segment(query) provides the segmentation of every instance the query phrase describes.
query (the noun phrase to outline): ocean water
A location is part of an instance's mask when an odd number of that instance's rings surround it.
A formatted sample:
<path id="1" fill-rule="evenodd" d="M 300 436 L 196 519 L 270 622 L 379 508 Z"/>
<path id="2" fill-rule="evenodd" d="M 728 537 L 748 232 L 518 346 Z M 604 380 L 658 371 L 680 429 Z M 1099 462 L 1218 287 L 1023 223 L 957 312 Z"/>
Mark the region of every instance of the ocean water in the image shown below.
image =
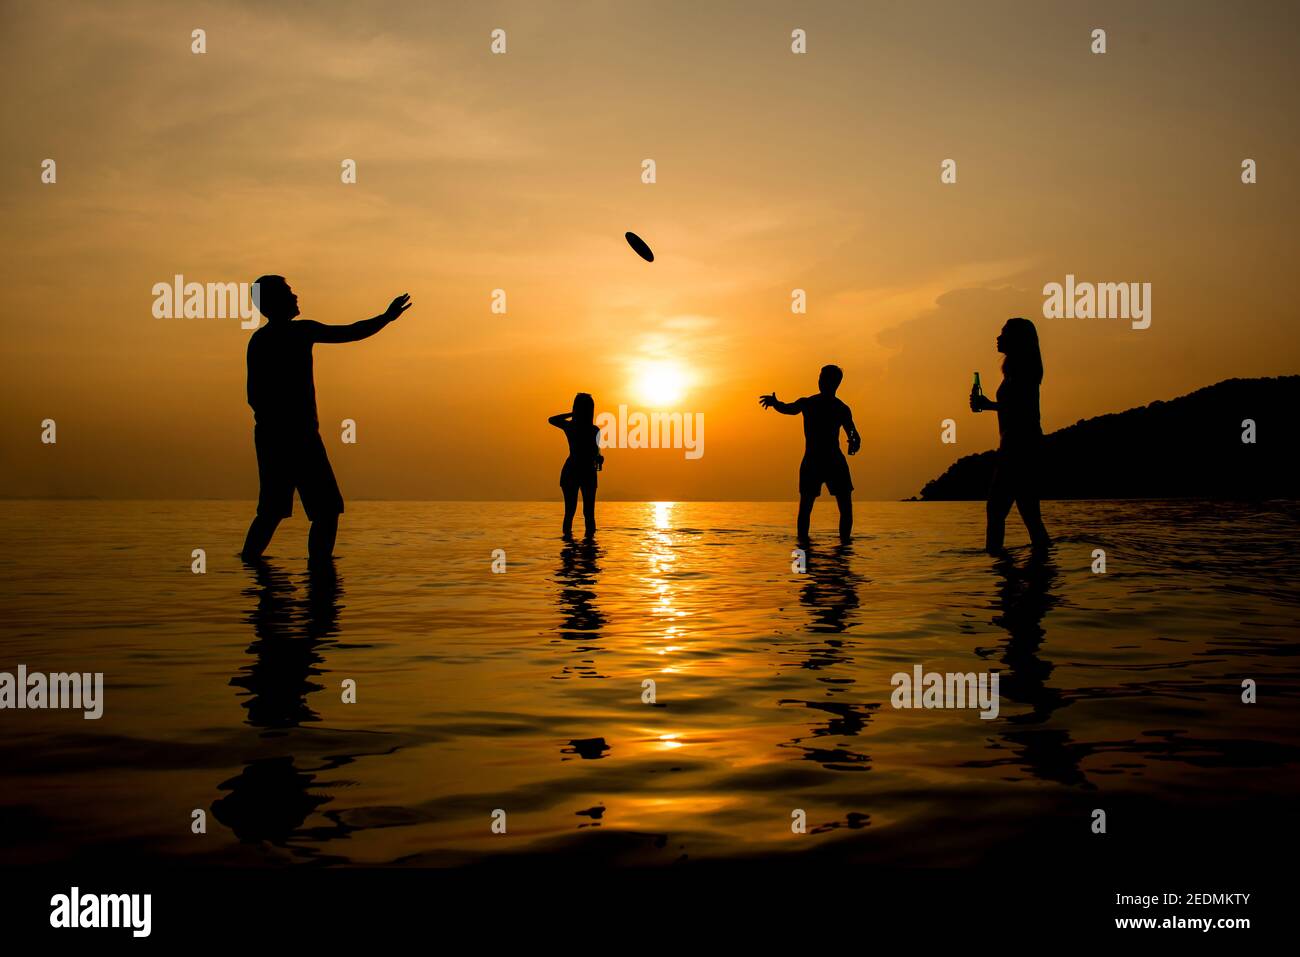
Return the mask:
<path id="1" fill-rule="evenodd" d="M 1022 546 L 998 561 L 983 554 L 981 503 L 858 503 L 855 542 L 833 545 L 834 503 L 820 502 L 805 573 L 792 570 L 793 505 L 774 503 L 601 503 L 594 543 L 561 541 L 559 503 L 350 503 L 341 527 L 335 573 L 307 574 L 303 517 L 284 523 L 265 563 L 248 567 L 236 556 L 252 506 L 226 502 L 0 502 L 0 670 L 104 672 L 104 716 L 95 722 L 74 711 L 0 710 L 0 860 L 7 864 L 114 861 L 260 866 L 408 864 L 447 865 L 533 858 L 639 864 L 781 855 L 885 865 L 999 864 L 1032 869 L 1182 860 L 1229 863 L 1263 850 L 1292 852 L 1300 767 L 1297 506 L 1143 502 L 1046 503 L 1045 520 L 1058 542 L 1047 562 L 1035 562 Z M 998 672 L 999 715 L 988 721 L 971 709 L 895 709 L 891 676 L 919 665 L 927 672 Z M 193 549 L 206 550 L 206 574 L 191 571 Z M 1256 682 L 1257 702 L 1242 702 L 1243 680 Z M 1093 573 L 1094 549 L 1105 550 L 1106 573 Z M 1097 809 L 1106 813 L 1106 834 L 1092 832 Z M 194 811 L 206 812 L 206 833 L 194 833 Z M 505 573 L 492 572 L 495 549 L 504 550 Z M 1008 541 L 1025 541 L 1013 512 Z"/>

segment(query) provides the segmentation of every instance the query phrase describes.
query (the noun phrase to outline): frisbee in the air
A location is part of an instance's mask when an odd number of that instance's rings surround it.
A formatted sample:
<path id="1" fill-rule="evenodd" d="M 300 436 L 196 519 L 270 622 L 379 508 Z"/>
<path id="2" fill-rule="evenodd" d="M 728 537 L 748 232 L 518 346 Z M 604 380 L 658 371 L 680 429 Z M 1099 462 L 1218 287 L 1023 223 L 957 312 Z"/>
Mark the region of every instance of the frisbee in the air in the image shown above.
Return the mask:
<path id="1" fill-rule="evenodd" d="M 636 253 L 648 262 L 654 262 L 654 254 L 647 244 L 638 236 L 634 233 L 629 231 L 625 233 L 625 237 L 628 243 Z"/>

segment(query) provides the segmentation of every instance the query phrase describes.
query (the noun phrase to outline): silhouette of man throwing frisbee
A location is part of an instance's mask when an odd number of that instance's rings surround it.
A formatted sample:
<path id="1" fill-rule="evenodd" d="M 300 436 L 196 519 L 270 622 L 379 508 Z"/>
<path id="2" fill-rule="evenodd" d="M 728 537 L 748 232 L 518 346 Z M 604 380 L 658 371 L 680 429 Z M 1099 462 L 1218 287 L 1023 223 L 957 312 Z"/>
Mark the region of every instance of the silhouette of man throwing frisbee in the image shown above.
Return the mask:
<path id="1" fill-rule="evenodd" d="M 295 320 L 299 313 L 297 296 L 282 276 L 264 274 L 253 286 L 253 304 L 268 321 L 250 336 L 247 352 L 247 398 L 255 417 L 254 437 L 260 485 L 257 513 L 248 530 L 242 552 L 244 560 L 257 560 L 266 549 L 280 521 L 291 515 L 295 489 L 311 524 L 308 539 L 309 563 L 316 564 L 330 562 L 344 504 L 319 431 L 313 372 L 314 344 L 356 342 L 374 335 L 400 316 L 411 304 L 406 293 L 394 299 L 383 314 L 346 325 L 329 325 L 310 320 Z"/>

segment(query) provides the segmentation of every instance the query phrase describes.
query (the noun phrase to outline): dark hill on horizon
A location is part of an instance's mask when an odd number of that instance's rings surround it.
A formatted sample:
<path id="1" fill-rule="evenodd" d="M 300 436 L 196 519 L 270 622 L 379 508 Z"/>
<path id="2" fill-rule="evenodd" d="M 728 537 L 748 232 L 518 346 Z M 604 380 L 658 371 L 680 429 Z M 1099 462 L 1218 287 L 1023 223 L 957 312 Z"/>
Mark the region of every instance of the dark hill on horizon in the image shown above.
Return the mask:
<path id="1" fill-rule="evenodd" d="M 1232 499 L 1300 498 L 1300 483 L 1295 466 L 1300 429 L 1295 420 L 1300 411 L 1300 375 L 1273 378 L 1229 379 L 1177 398 L 1083 420 L 1044 436 L 1042 499 L 1203 498 Z M 920 501 L 983 500 L 987 495 L 995 463 L 995 450 L 962 457 L 920 491 Z M 1255 444 L 1244 443 L 1242 422 L 1248 418 L 1255 422 Z"/>

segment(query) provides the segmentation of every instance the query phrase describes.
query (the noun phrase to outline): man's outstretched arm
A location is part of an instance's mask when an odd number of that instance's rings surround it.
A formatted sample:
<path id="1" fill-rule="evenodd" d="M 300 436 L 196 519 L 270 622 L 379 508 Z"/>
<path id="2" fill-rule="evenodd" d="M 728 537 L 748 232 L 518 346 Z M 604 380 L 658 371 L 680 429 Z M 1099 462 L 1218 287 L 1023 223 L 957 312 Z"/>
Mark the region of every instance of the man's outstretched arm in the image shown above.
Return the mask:
<path id="1" fill-rule="evenodd" d="M 776 397 L 775 393 L 760 396 L 759 402 L 764 409 L 771 408 L 783 414 L 790 415 L 795 415 L 801 413 L 801 406 L 802 398 L 791 403 L 786 403 L 781 401 Z"/>
<path id="2" fill-rule="evenodd" d="M 330 325 L 309 320 L 304 322 L 310 328 L 313 341 L 324 343 L 340 343 L 360 341 L 374 335 L 400 316 L 411 304 L 409 294 L 403 294 L 393 300 L 385 313 L 375 317 L 345 325 Z"/>

